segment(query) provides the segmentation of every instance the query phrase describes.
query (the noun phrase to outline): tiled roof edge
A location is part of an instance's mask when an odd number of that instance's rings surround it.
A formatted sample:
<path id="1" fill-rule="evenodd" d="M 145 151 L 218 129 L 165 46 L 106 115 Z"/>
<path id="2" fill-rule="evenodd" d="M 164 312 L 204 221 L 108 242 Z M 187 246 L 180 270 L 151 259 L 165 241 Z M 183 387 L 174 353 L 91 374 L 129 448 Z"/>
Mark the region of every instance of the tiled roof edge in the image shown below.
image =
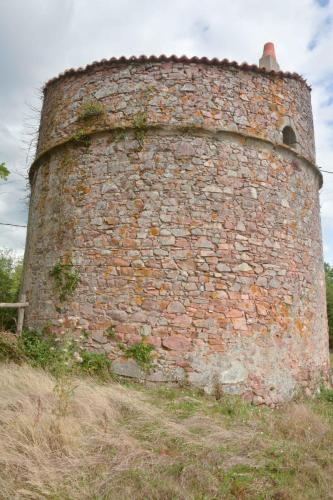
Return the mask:
<path id="1" fill-rule="evenodd" d="M 269 71 L 264 68 L 259 68 L 257 65 L 244 63 L 240 64 L 234 61 L 230 61 L 227 59 L 220 60 L 216 58 L 210 59 L 206 57 L 192 57 L 171 55 L 171 56 L 162 55 L 158 56 L 148 56 L 143 55 L 127 57 L 123 56 L 118 58 L 114 57 L 107 59 L 103 59 L 100 61 L 96 61 L 84 67 L 80 67 L 76 69 L 72 68 L 67 70 L 46 82 L 43 88 L 44 93 L 51 84 L 55 82 L 71 76 L 83 73 L 117 63 L 121 64 L 126 63 L 167 62 L 173 62 L 196 63 L 226 67 L 230 67 L 246 71 L 251 71 L 262 74 L 271 76 L 275 76 L 283 78 L 291 78 L 303 82 L 311 91 L 311 88 L 303 77 L 296 73 L 278 71 Z"/>

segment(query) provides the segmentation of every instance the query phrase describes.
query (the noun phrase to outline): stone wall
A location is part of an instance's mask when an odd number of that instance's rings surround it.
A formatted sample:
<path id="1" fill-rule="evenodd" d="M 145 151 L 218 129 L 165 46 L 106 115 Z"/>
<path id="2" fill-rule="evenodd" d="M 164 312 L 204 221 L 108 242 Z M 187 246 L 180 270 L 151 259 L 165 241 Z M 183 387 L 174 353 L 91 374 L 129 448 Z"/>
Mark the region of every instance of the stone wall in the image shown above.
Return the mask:
<path id="1" fill-rule="evenodd" d="M 118 61 L 94 71 L 80 72 L 52 82 L 46 87 L 38 150 L 38 154 L 49 149 L 58 143 L 76 134 L 78 128 L 77 115 L 83 101 L 96 99 L 102 103 L 105 109 L 104 123 L 92 124 L 91 129 L 111 127 L 132 127 L 134 118 L 137 113 L 146 112 L 149 125 L 186 126 L 196 126 L 211 130 L 227 130 L 252 135 L 278 143 L 282 142 L 281 132 L 284 125 L 290 121 L 297 135 L 298 149 L 308 160 L 314 161 L 315 153 L 310 93 L 310 89 L 303 81 L 296 78 L 279 77 L 263 72 L 243 71 L 238 68 L 213 65 L 176 62 L 152 63 L 135 63 Z"/>
<path id="2" fill-rule="evenodd" d="M 212 392 L 217 384 L 229 392 L 241 393 L 259 403 L 274 404 L 291 396 L 299 385 L 313 390 L 328 368 L 328 342 L 318 192 L 322 178 L 313 163 L 315 156 L 309 88 L 298 79 L 213 65 L 174 62 L 136 63 L 113 63 L 98 71 L 75 74 L 55 81 L 46 88 L 37 158 L 31 170 L 32 188 L 24 284 L 30 305 L 25 322 L 30 326 L 42 326 L 51 321 L 55 330 L 60 321 L 78 317 L 81 326 L 91 333 L 91 347 L 109 352 L 115 370 L 126 375 L 144 377 L 156 381 L 185 379 Z M 80 283 L 73 297 L 60 305 L 49 273 L 59 259 L 75 265 L 80 274 Z M 154 346 L 154 370 L 147 376 L 132 362 L 124 359 L 118 342 L 130 345 L 142 340 Z M 287 123 L 294 128 L 297 138 L 295 150 L 282 145 L 282 129 Z M 82 109 L 87 101 L 103 103 L 98 115 L 82 119 Z M 117 338 L 109 339 L 105 333 L 109 326 L 114 326 Z"/>

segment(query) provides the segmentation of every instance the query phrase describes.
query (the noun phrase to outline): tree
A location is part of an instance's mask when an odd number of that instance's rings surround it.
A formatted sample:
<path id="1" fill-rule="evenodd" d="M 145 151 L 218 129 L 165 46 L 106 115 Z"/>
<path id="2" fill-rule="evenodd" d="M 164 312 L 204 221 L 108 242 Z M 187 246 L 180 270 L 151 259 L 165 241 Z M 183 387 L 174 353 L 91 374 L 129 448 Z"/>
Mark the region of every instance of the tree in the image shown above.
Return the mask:
<path id="1" fill-rule="evenodd" d="M 4 162 L 0 163 L 0 180 L 7 180 L 8 177 L 10 173 L 6 166 Z"/>
<path id="2" fill-rule="evenodd" d="M 0 302 L 17 302 L 19 294 L 22 270 L 22 259 L 17 259 L 12 251 L 0 250 Z M 0 330 L 15 330 L 16 326 L 17 309 L 1 308 L 0 311 Z"/>
<path id="3" fill-rule="evenodd" d="M 329 328 L 329 332 L 330 348 L 333 349 L 333 267 L 326 263 L 325 264 L 325 274 L 326 286 L 327 306 L 328 324 Z"/>

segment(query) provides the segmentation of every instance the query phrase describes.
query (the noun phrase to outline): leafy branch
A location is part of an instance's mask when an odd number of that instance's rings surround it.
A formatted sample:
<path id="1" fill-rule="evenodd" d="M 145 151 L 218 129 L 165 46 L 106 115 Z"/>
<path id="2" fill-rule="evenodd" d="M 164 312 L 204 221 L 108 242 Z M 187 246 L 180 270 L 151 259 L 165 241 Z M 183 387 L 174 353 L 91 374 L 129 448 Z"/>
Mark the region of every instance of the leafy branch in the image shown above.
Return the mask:
<path id="1" fill-rule="evenodd" d="M 8 177 L 10 173 L 6 166 L 4 162 L 0 163 L 0 180 L 7 180 Z"/>

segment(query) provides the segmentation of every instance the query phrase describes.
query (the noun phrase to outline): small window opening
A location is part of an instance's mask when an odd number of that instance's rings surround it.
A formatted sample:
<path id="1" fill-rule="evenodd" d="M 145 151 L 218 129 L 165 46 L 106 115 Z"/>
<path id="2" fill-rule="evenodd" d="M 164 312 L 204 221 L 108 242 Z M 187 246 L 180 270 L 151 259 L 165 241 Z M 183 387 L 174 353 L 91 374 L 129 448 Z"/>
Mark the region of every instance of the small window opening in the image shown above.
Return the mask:
<path id="1" fill-rule="evenodd" d="M 296 135 L 294 131 L 290 126 L 285 126 L 282 132 L 283 136 L 283 143 L 287 145 L 292 147 L 295 146 L 296 142 Z"/>

